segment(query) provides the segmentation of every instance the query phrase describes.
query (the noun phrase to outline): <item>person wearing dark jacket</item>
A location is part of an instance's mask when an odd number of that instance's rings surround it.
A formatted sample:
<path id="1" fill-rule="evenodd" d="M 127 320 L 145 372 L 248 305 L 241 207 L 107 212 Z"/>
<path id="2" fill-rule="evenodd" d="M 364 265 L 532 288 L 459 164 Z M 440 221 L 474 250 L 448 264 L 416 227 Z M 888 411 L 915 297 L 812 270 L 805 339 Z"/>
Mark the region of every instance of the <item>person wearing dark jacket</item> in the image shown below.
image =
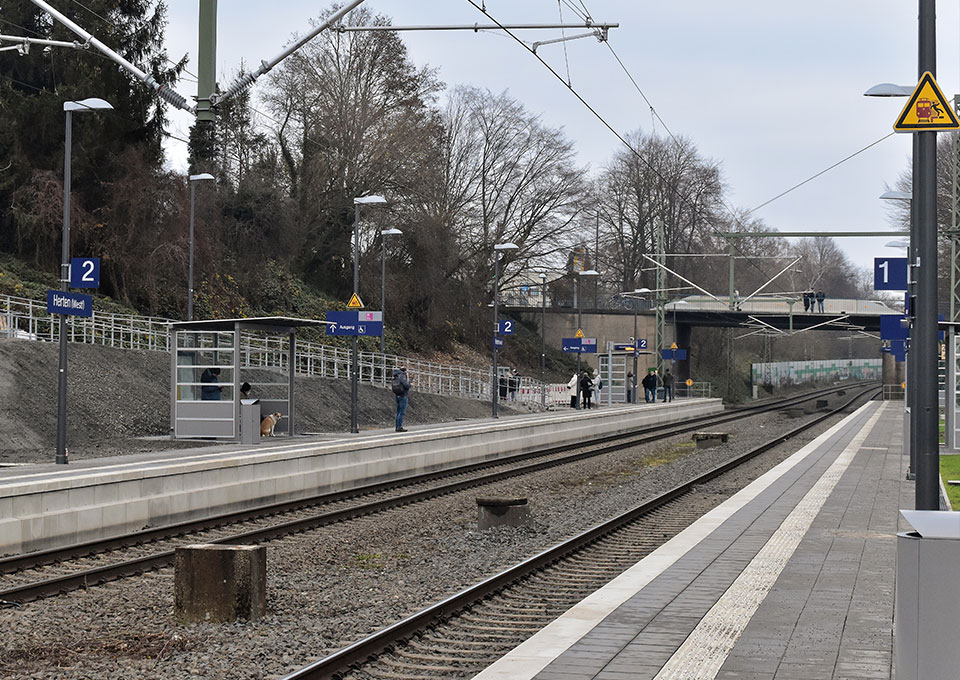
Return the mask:
<path id="1" fill-rule="evenodd" d="M 392 389 L 396 398 L 396 432 L 406 432 L 407 430 L 403 428 L 403 420 L 408 403 L 408 394 L 411 386 L 407 377 L 405 367 L 394 368 L 393 374 Z"/>
<path id="2" fill-rule="evenodd" d="M 218 378 L 221 372 L 221 368 L 208 368 L 203 371 L 200 380 L 201 383 L 205 383 L 201 387 L 201 400 L 221 400 L 222 387 L 218 385 Z"/>
<path id="3" fill-rule="evenodd" d="M 593 407 L 591 402 L 593 383 L 592 379 L 587 371 L 583 371 L 579 383 L 582 399 L 583 409 L 589 409 Z"/>
<path id="4" fill-rule="evenodd" d="M 642 379 L 641 383 L 644 389 L 645 402 L 648 403 L 656 402 L 657 377 L 655 372 L 651 371 Z"/>
<path id="5" fill-rule="evenodd" d="M 666 369 L 665 373 L 662 378 L 664 393 L 663 402 L 672 401 L 673 397 L 674 377 L 670 370 L 671 369 Z"/>

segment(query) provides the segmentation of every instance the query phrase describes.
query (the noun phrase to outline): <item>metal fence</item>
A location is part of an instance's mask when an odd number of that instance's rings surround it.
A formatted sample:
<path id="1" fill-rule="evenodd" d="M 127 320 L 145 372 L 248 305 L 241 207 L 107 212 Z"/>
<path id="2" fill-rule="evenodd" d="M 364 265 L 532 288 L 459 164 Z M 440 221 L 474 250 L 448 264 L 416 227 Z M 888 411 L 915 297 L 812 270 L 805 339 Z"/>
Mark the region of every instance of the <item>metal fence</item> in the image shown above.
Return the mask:
<path id="1" fill-rule="evenodd" d="M 415 391 L 485 400 L 491 399 L 492 369 L 478 369 L 374 352 L 360 352 L 358 378 L 362 383 L 383 387 L 389 386 L 394 367 L 404 366 Z M 70 316 L 66 319 L 69 341 L 128 349 L 169 351 L 169 319 L 94 311 L 90 318 Z M 59 317 L 46 312 L 46 301 L 0 295 L 0 334 L 14 338 L 52 342 L 59 342 Z M 350 379 L 350 350 L 313 342 L 298 342 L 296 375 L 342 379 Z M 286 337 L 267 337 L 244 333 L 241 338 L 241 366 L 285 369 L 288 360 Z M 529 377 L 520 377 L 515 390 L 507 390 L 506 401 L 534 407 L 563 403 L 567 386 L 546 384 Z"/>

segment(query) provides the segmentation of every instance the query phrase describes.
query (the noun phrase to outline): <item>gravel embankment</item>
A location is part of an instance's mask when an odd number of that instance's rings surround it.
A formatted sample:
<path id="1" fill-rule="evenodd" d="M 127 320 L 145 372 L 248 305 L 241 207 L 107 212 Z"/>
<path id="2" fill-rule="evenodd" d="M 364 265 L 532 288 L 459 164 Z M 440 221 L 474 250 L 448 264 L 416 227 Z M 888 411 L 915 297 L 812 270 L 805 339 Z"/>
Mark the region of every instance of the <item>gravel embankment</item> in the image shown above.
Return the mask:
<path id="1" fill-rule="evenodd" d="M 768 413 L 720 428 L 732 434 L 730 444 L 697 452 L 687 435 L 511 480 L 268 544 L 268 616 L 257 621 L 223 625 L 180 625 L 173 617 L 173 569 L 0 612 L 1 631 L 0 677 L 76 679 L 182 678 L 251 679 L 276 677 L 416 611 L 678 483 L 689 474 L 703 470 L 804 421 Z M 535 522 L 531 528 L 477 531 L 475 497 L 483 495 L 528 496 Z M 826 422 L 766 455 L 736 476 L 746 483 L 830 426 Z M 729 480 L 707 486 L 734 486 Z"/>
<path id="2" fill-rule="evenodd" d="M 143 439 L 169 434 L 170 364 L 169 353 L 118 349 L 93 345 L 73 344 L 69 346 L 68 409 L 68 448 L 71 461 L 133 453 L 202 446 L 202 443 Z M 58 346 L 50 343 L 0 338 L 0 463 L 34 463 L 53 462 L 56 442 Z M 350 386 L 349 381 L 311 378 L 297 378 L 297 432 L 350 432 Z M 490 403 L 473 399 L 453 398 L 413 391 L 404 424 L 408 426 L 467 418 L 482 418 L 489 415 Z M 358 421 L 362 430 L 394 426 L 395 400 L 390 390 L 361 384 L 358 393 Z M 277 382 L 278 377 L 261 371 L 252 381 Z M 518 412 L 503 405 L 501 414 L 512 415 Z"/>

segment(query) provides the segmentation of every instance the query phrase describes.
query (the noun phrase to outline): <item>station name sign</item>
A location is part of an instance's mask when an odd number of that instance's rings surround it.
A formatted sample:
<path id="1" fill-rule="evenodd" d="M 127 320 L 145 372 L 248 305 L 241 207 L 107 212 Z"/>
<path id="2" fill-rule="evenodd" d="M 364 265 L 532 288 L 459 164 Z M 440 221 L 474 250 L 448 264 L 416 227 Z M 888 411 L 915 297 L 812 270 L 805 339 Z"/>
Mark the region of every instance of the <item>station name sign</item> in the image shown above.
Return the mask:
<path id="1" fill-rule="evenodd" d="M 92 305 L 93 299 L 91 295 L 54 290 L 47 290 L 47 309 L 48 313 L 87 317 L 92 317 L 93 311 Z"/>

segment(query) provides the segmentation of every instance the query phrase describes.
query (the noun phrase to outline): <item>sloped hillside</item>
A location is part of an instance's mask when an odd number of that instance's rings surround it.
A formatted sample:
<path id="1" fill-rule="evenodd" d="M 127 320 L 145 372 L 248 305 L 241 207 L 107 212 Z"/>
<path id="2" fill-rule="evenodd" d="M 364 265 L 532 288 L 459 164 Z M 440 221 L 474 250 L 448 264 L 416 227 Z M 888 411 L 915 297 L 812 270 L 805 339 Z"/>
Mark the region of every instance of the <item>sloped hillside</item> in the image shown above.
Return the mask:
<path id="1" fill-rule="evenodd" d="M 162 352 L 126 350 L 71 343 L 69 359 L 68 446 L 71 460 L 198 445 L 145 438 L 169 433 L 169 355 Z M 48 343 L 0 338 L 0 463 L 53 462 L 55 455 L 56 431 L 58 345 Z M 346 381 L 298 377 L 298 432 L 348 432 L 350 419 L 350 384 Z M 413 392 L 405 424 L 415 428 L 417 424 L 489 416 L 489 403 Z M 388 390 L 360 385 L 358 415 L 361 429 L 393 426 L 394 398 Z"/>

